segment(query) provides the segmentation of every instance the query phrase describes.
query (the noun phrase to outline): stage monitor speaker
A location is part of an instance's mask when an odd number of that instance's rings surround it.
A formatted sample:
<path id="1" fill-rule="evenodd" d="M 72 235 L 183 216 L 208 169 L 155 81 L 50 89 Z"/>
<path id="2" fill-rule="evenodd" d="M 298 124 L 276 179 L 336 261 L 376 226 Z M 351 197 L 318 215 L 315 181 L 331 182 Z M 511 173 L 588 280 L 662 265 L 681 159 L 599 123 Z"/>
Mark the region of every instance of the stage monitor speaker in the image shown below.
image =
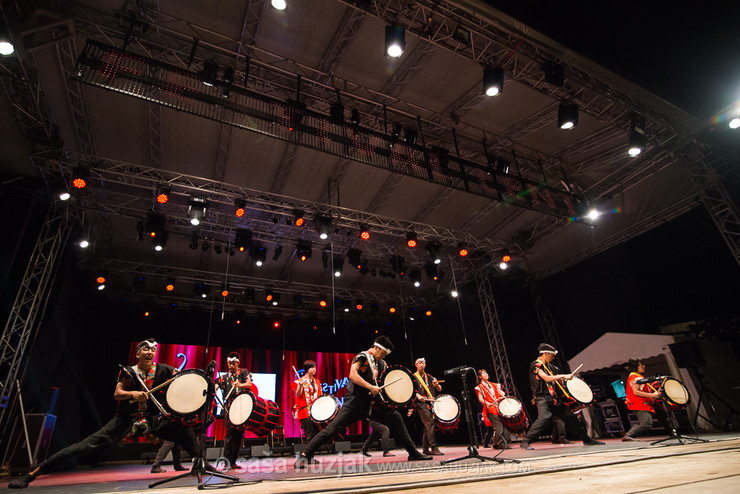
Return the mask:
<path id="1" fill-rule="evenodd" d="M 45 460 L 47 455 L 56 421 L 56 415 L 46 414 L 32 413 L 26 415 L 27 425 L 32 457 L 39 463 Z M 28 457 L 22 425 L 18 419 L 13 431 L 13 436 L 10 444 L 14 445 L 10 462 L 10 466 L 17 469 L 28 468 Z"/>
<path id="2" fill-rule="evenodd" d="M 272 448 L 268 445 L 260 445 L 256 446 L 252 446 L 251 449 L 250 455 L 252 458 L 259 457 L 270 457 L 272 454 Z"/>
<path id="3" fill-rule="evenodd" d="M 334 449 L 336 453 L 345 452 L 350 452 L 351 450 L 351 443 L 348 441 L 335 441 L 334 445 Z"/>
<path id="4" fill-rule="evenodd" d="M 706 362 L 695 340 L 687 340 L 668 345 L 675 359 L 677 365 L 681 368 L 693 368 L 703 366 Z"/>

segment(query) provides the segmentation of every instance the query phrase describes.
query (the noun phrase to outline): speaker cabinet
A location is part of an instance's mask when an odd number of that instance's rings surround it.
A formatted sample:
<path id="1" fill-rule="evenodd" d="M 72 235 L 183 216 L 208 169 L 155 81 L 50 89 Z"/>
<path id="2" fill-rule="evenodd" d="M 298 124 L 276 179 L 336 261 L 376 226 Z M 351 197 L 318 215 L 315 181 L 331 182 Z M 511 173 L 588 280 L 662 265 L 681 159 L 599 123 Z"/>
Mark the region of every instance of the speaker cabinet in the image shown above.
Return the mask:
<path id="1" fill-rule="evenodd" d="M 32 457 L 39 463 L 45 460 L 47 455 L 56 421 L 56 416 L 49 414 L 32 413 L 26 415 L 27 425 Z M 26 469 L 30 467 L 28 460 L 28 456 L 25 438 L 22 425 L 18 419 L 15 425 L 10 443 L 13 447 L 10 459 L 10 466 L 15 469 Z"/>

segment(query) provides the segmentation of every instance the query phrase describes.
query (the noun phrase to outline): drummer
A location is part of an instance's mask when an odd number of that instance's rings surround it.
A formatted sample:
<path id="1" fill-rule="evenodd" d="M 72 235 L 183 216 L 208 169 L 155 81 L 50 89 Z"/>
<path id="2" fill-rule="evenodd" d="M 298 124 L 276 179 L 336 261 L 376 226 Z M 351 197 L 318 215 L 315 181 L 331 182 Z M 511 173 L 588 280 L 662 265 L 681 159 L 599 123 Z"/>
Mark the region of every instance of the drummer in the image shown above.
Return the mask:
<path id="1" fill-rule="evenodd" d="M 383 359 L 394 349 L 391 340 L 385 336 L 379 336 L 368 350 L 355 355 L 350 369 L 348 389 L 344 404 L 334 420 L 308 443 L 301 456 L 296 459 L 295 468 L 307 467 L 308 463 L 319 463 L 313 457 L 318 448 L 349 425 L 359 420 L 372 417 L 376 421 L 388 426 L 396 442 L 408 451 L 408 461 L 431 460 L 431 456 L 421 454 L 416 448 L 399 413 L 385 403 L 376 401 L 381 389 L 378 385 L 378 380 L 387 366 Z"/>
<path id="2" fill-rule="evenodd" d="M 478 377 L 478 384 L 475 388 L 478 399 L 483 406 L 483 416 L 484 422 L 487 427 L 487 431 L 483 441 L 483 448 L 488 447 L 493 438 L 493 447 L 497 449 L 509 449 L 510 435 L 509 431 L 505 429 L 499 415 L 498 402 L 506 396 L 500 383 L 491 383 L 486 369 L 480 369 L 477 371 Z"/>
<path id="3" fill-rule="evenodd" d="M 192 429 L 165 419 L 158 408 L 143 389 L 138 379 L 142 379 L 149 390 L 164 383 L 175 374 L 175 368 L 154 361 L 158 346 L 155 339 L 151 338 L 138 343 L 136 349 L 137 364 L 132 367 L 127 367 L 120 374 L 114 392 L 114 399 L 119 400 L 117 414 L 96 432 L 79 442 L 60 450 L 23 477 L 11 480 L 8 485 L 9 488 L 25 488 L 40 475 L 59 469 L 69 461 L 84 456 L 99 452 L 109 446 L 117 444 L 131 431 L 135 420 L 145 420 L 151 433 L 165 440 L 173 441 L 182 446 L 193 458 L 201 458 L 202 450 Z M 161 403 L 164 391 L 151 395 Z"/>
<path id="4" fill-rule="evenodd" d="M 533 403 L 537 406 L 538 414 L 537 418 L 530 428 L 520 444 L 521 449 L 534 450 L 529 444 L 537 440 L 538 436 L 550 426 L 552 417 L 557 416 L 564 421 L 569 430 L 577 431 L 584 445 L 602 445 L 606 443 L 590 438 L 582 424 L 568 407 L 559 399 L 554 387 L 560 385 L 573 378 L 573 374 L 559 374 L 557 367 L 551 364 L 558 351 L 549 344 L 541 343 L 538 347 L 539 357 L 529 365 L 529 382 L 534 396 Z"/>
<path id="5" fill-rule="evenodd" d="M 228 372 L 216 380 L 216 385 L 222 390 L 224 399 L 227 403 L 239 394 L 249 389 L 256 397 L 258 393 L 257 387 L 252 381 L 252 374 L 246 369 L 240 369 L 240 355 L 236 352 L 230 352 L 227 356 L 226 360 Z M 244 435 L 244 430 L 232 425 L 230 421 L 226 418 L 226 437 L 224 441 L 224 456 L 227 461 L 227 469 L 232 470 L 242 469 L 236 462 L 242 443 Z"/>
<path id="6" fill-rule="evenodd" d="M 291 383 L 291 388 L 295 394 L 296 400 L 294 407 L 294 416 L 299 420 L 305 436 L 306 441 L 310 441 L 318 432 L 317 424 L 310 418 L 309 413 L 310 408 L 314 401 L 322 395 L 321 383 L 316 377 L 317 370 L 316 363 L 312 360 L 306 360 L 303 365 L 304 375 Z"/>
<path id="7" fill-rule="evenodd" d="M 626 398 L 625 403 L 628 409 L 636 414 L 638 421 L 623 437 L 621 441 L 634 441 L 636 436 L 646 434 L 651 430 L 653 423 L 653 415 L 656 415 L 660 422 L 665 425 L 667 422 L 664 411 L 659 407 L 653 407 L 654 401 L 660 397 L 660 393 L 651 387 L 649 383 L 637 384 L 636 381 L 644 379 L 644 375 L 646 367 L 643 359 L 639 358 L 631 358 L 628 364 L 628 369 L 630 371 L 626 388 Z"/>

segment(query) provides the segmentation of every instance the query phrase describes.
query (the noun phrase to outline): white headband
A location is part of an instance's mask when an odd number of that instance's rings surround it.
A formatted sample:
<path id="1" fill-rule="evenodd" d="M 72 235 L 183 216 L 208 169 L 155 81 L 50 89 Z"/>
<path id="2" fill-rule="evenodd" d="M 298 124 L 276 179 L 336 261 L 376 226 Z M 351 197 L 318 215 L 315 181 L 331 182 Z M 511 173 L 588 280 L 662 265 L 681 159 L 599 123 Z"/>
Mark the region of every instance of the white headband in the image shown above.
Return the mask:
<path id="1" fill-rule="evenodd" d="M 156 341 L 152 342 L 150 342 L 146 340 L 139 344 L 137 349 L 137 353 L 146 346 L 148 348 L 157 348 L 158 344 Z"/>
<path id="2" fill-rule="evenodd" d="M 422 362 L 426 363 L 425 358 L 423 357 L 419 358 L 415 361 L 415 365 L 417 363 Z"/>
<path id="3" fill-rule="evenodd" d="M 241 360 L 237 357 L 228 357 L 227 360 L 229 362 L 238 362 Z"/>
<path id="4" fill-rule="evenodd" d="M 391 352 L 391 351 L 382 345 L 376 342 L 375 341 L 374 346 L 375 346 L 382 350 L 383 350 L 388 354 L 392 353 Z"/>
<path id="5" fill-rule="evenodd" d="M 555 355 L 559 352 L 557 351 L 543 350 L 539 352 L 540 354 L 547 353 Z"/>

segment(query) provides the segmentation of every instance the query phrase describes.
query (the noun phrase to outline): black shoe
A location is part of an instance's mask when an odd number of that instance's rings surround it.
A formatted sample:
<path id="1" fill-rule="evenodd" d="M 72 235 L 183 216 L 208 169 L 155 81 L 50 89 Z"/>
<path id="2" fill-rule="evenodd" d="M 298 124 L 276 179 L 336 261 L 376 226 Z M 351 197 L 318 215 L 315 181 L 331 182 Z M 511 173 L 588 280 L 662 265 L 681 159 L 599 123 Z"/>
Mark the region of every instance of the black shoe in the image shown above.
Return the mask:
<path id="1" fill-rule="evenodd" d="M 573 444 L 573 442 L 569 440 L 565 439 L 559 441 L 560 444 Z"/>
<path id="2" fill-rule="evenodd" d="M 426 454 L 422 454 L 417 451 L 416 454 L 409 454 L 408 460 L 406 461 L 422 461 L 431 460 L 434 458 L 431 456 Z"/>
<path id="3" fill-rule="evenodd" d="M 521 449 L 530 450 L 534 450 L 534 448 L 526 441 L 521 441 L 520 446 Z"/>
<path id="4" fill-rule="evenodd" d="M 160 473 L 166 472 L 167 471 L 160 466 L 161 465 L 156 464 L 154 465 L 153 465 L 151 469 L 151 473 L 155 474 Z"/>
<path id="5" fill-rule="evenodd" d="M 486 448 L 490 447 L 490 442 L 488 443 L 484 443 L 482 444 L 482 448 Z"/>
<path id="6" fill-rule="evenodd" d="M 431 454 L 433 456 L 438 456 L 445 455 L 436 447 L 432 449 Z"/>
<path id="7" fill-rule="evenodd" d="M 428 455 L 431 456 L 431 454 L 432 454 L 430 450 L 425 448 L 424 450 L 423 448 L 423 453 L 424 455 Z"/>
<path id="8" fill-rule="evenodd" d="M 397 456 L 389 451 L 384 451 L 383 453 L 383 457 L 392 457 Z"/>
<path id="9" fill-rule="evenodd" d="M 593 438 L 588 438 L 582 442 L 584 443 L 582 444 L 590 446 L 595 445 L 603 445 L 606 443 L 601 441 L 600 441 L 592 439 Z"/>
<path id="10" fill-rule="evenodd" d="M 363 449 L 362 448 L 360 452 L 363 456 L 368 457 L 372 457 L 372 456 L 367 450 Z"/>
<path id="11" fill-rule="evenodd" d="M 27 488 L 30 482 L 32 482 L 37 477 L 27 474 L 22 477 L 17 478 L 12 480 L 8 483 L 8 489 L 18 489 Z"/>
<path id="12" fill-rule="evenodd" d="M 318 460 L 312 457 L 300 456 L 296 461 L 294 465 L 295 469 L 306 468 L 311 464 L 319 464 Z"/>
<path id="13" fill-rule="evenodd" d="M 190 470 L 190 468 L 186 467 L 181 464 L 175 464 L 174 466 L 174 470 L 177 471 L 183 471 Z"/>
<path id="14" fill-rule="evenodd" d="M 227 469 L 228 471 L 235 470 L 242 470 L 243 468 L 243 467 L 235 463 L 234 463 Z"/>

